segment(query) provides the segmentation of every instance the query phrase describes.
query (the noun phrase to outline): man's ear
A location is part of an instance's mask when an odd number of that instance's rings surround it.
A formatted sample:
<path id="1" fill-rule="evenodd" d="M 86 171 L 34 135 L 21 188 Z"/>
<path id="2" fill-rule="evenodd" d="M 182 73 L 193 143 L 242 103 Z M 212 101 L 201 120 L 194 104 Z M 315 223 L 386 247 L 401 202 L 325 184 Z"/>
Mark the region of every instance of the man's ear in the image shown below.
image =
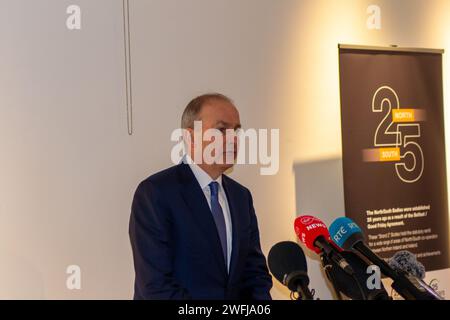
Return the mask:
<path id="1" fill-rule="evenodd" d="M 192 128 L 188 128 L 186 129 L 187 133 L 186 131 L 187 136 L 187 140 L 184 141 L 186 141 L 188 146 L 192 148 L 194 145 L 194 129 Z"/>
<path id="2" fill-rule="evenodd" d="M 182 131 L 182 140 L 184 148 L 185 153 L 188 154 L 190 153 L 193 145 L 193 129 L 187 128 L 183 128 Z"/>

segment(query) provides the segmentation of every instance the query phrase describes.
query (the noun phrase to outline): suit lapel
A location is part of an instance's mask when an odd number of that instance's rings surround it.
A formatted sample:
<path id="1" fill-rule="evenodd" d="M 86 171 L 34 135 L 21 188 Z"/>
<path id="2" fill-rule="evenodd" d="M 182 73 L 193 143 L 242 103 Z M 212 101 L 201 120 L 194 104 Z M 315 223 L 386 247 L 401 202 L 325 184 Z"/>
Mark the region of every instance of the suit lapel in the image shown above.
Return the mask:
<path id="1" fill-rule="evenodd" d="M 238 260 L 239 254 L 240 232 L 239 225 L 239 206 L 240 202 L 237 194 L 234 189 L 231 185 L 228 177 L 224 175 L 222 177 L 222 184 L 226 193 L 232 222 L 232 250 L 230 266 L 229 275 L 229 282 L 233 278 L 236 268 Z"/>
<path id="2" fill-rule="evenodd" d="M 183 184 L 182 193 L 183 198 L 187 205 L 190 209 L 191 213 L 197 224 L 201 229 L 207 241 L 211 247 L 216 259 L 214 260 L 219 262 L 220 267 L 225 276 L 227 273 L 225 262 L 222 251 L 220 240 L 214 220 L 206 199 L 203 192 L 194 175 L 188 165 L 184 164 L 179 164 L 179 170 L 181 182 Z"/>

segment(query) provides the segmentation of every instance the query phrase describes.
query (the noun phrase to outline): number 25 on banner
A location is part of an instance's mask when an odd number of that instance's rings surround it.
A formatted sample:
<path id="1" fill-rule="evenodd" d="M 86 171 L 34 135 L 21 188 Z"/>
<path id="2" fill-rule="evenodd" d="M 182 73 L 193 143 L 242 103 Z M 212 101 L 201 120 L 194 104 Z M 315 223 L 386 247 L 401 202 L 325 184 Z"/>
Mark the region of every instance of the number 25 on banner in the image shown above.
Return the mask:
<path id="1" fill-rule="evenodd" d="M 412 183 L 416 182 L 421 178 L 424 168 L 424 155 L 421 147 L 417 141 L 421 136 L 421 127 L 419 122 L 426 121 L 426 115 L 425 110 L 421 109 L 407 108 L 400 108 L 400 102 L 397 93 L 391 88 L 387 86 L 381 86 L 375 93 L 372 100 L 372 112 L 385 114 L 375 131 L 374 138 L 374 148 L 363 150 L 363 160 L 366 162 L 373 162 L 394 163 L 395 167 L 396 173 L 400 180 L 406 183 Z"/>

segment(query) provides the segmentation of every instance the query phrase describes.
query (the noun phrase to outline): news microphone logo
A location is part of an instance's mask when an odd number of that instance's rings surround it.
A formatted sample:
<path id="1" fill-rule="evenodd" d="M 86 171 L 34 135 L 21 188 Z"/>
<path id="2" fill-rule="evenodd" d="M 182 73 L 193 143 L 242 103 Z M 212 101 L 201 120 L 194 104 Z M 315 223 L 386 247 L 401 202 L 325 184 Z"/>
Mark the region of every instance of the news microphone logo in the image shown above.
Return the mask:
<path id="1" fill-rule="evenodd" d="M 309 225 L 314 219 L 314 217 L 310 216 L 302 216 L 299 218 L 301 223 L 305 225 Z"/>
<path id="2" fill-rule="evenodd" d="M 326 225 L 319 219 L 312 216 L 307 215 L 296 218 L 294 226 L 296 234 L 303 244 L 308 248 L 318 254 L 321 254 L 321 249 L 317 247 L 314 243 L 319 236 L 321 236 L 327 241 L 331 241 L 329 233 Z"/>

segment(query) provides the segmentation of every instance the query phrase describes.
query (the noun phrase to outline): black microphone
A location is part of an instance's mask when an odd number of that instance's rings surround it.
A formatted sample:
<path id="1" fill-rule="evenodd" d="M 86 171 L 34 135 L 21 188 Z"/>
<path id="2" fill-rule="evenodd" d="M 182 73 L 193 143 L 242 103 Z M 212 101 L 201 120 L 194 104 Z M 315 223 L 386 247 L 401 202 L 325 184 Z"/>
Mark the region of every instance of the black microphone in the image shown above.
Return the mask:
<path id="1" fill-rule="evenodd" d="M 383 274 L 389 277 L 393 280 L 392 286 L 401 296 L 407 300 L 440 300 L 434 295 L 429 293 L 427 289 L 421 285 L 421 283 L 404 272 L 398 272 L 390 267 L 388 263 L 387 263 L 372 251 L 364 242 L 364 238 L 361 230 L 356 223 L 350 219 L 345 217 L 342 217 L 335 220 L 330 227 L 330 232 L 332 240 L 338 245 L 345 250 L 356 250 L 371 262 L 378 266 Z"/>
<path id="2" fill-rule="evenodd" d="M 301 248 L 297 243 L 289 241 L 285 241 L 275 244 L 270 250 L 268 257 L 268 264 L 271 272 L 279 282 L 288 287 L 292 292 L 297 292 L 302 300 L 313 300 L 313 295 L 308 287 L 309 283 L 309 278 L 307 274 L 307 265 L 305 256 Z"/>

